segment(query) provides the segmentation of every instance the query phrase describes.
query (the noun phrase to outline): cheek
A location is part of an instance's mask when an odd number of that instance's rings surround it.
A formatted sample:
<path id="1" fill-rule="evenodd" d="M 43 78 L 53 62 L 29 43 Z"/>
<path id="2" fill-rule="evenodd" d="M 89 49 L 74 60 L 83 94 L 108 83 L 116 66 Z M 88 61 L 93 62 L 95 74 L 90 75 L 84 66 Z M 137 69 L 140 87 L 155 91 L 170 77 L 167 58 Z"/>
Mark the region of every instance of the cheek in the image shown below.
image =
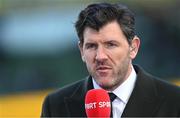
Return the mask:
<path id="1" fill-rule="evenodd" d="M 94 62 L 94 58 L 95 58 L 93 54 L 91 53 L 86 53 L 84 54 L 85 58 L 86 65 L 87 63 L 88 65 L 93 63 Z"/>
<path id="2" fill-rule="evenodd" d="M 111 54 L 110 58 L 112 62 L 114 65 L 114 66 L 118 67 L 116 66 L 121 66 L 124 62 L 124 61 L 129 59 L 130 57 L 131 59 L 130 54 L 130 53 L 126 51 L 122 52 L 124 51 L 121 51 Z"/>
<path id="3" fill-rule="evenodd" d="M 125 56 L 126 55 L 125 52 L 124 52 L 120 50 L 116 50 L 118 51 L 113 51 L 109 52 L 108 56 L 110 60 L 114 63 L 119 63 Z"/>
<path id="4" fill-rule="evenodd" d="M 88 55 L 87 57 L 86 55 L 86 58 L 85 63 L 87 68 L 89 72 L 89 73 L 93 74 L 91 73 L 94 73 L 96 67 L 93 57 Z"/>

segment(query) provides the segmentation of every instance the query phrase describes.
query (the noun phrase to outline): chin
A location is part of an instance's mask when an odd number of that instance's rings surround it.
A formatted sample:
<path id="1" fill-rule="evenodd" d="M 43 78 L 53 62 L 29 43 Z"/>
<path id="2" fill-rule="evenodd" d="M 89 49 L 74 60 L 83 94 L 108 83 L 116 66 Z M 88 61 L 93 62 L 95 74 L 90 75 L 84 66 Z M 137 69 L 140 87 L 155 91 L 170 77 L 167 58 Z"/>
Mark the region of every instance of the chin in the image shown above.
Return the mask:
<path id="1" fill-rule="evenodd" d="M 112 85 L 101 85 L 101 89 L 102 88 L 109 91 L 115 90 L 113 88 L 115 87 Z"/>
<path id="2" fill-rule="evenodd" d="M 103 88 L 104 89 L 108 89 L 113 88 L 114 84 L 113 86 L 113 83 L 109 82 L 98 82 L 99 86 Z"/>

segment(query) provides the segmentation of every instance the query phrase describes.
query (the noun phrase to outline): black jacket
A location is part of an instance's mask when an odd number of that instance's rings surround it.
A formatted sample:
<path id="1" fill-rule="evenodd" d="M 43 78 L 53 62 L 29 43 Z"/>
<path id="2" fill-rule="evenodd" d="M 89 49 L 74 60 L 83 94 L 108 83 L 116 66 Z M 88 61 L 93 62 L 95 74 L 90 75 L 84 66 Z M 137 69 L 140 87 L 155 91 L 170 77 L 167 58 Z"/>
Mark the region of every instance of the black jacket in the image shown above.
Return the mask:
<path id="1" fill-rule="evenodd" d="M 137 80 L 135 84 L 135 87 L 125 108 L 123 112 L 122 117 L 141 117 L 139 116 L 148 117 L 180 117 L 180 88 L 158 79 L 150 75 L 137 66 L 134 66 L 135 70 L 137 74 Z M 43 104 L 42 112 L 41 117 L 86 117 L 84 103 L 86 92 L 91 89 L 93 89 L 93 86 L 91 77 L 89 77 L 85 79 L 64 87 L 60 89 L 55 92 L 48 95 L 45 100 Z"/>

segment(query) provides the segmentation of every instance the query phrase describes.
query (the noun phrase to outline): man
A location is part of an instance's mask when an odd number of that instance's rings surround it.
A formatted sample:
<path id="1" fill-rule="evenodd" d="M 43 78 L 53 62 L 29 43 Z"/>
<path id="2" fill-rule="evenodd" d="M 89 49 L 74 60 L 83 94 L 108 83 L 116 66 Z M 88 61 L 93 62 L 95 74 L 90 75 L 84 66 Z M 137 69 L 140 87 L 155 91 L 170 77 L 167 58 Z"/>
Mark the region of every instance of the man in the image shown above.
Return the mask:
<path id="1" fill-rule="evenodd" d="M 91 89 L 105 89 L 106 91 L 114 93 L 117 97 L 112 103 L 113 113 L 113 117 L 130 117 L 128 116 L 137 117 L 143 116 L 152 117 L 160 117 L 164 116 L 169 117 L 175 116 L 174 117 L 180 116 L 180 89 L 168 83 L 158 79 L 145 72 L 145 71 L 138 66 L 132 65 L 132 61 L 137 55 L 140 44 L 140 40 L 135 34 L 135 27 L 134 29 L 135 22 L 133 13 L 126 7 L 120 4 L 98 3 L 100 4 L 92 4 L 80 12 L 79 17 L 75 25 L 79 39 L 79 47 L 81 54 L 82 59 L 85 63 L 90 76 L 87 78 L 66 86 L 47 96 L 43 104 L 42 117 L 86 117 L 84 103 L 86 92 Z"/>

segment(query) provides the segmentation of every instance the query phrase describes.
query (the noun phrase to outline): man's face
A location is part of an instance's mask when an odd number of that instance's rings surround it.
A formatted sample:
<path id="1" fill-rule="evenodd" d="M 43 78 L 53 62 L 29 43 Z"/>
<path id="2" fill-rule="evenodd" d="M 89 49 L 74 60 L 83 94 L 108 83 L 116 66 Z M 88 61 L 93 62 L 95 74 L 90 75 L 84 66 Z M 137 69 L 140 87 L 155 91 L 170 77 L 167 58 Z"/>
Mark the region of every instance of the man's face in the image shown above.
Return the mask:
<path id="1" fill-rule="evenodd" d="M 134 47 L 138 49 L 139 45 L 139 40 L 137 39 L 133 39 L 132 44 L 133 45 L 129 45 L 126 38 L 123 33 L 120 27 L 116 21 L 114 21 L 104 26 L 98 31 L 88 27 L 84 30 L 84 41 L 83 45 L 79 45 L 81 53 L 82 58 L 85 63 L 90 74 L 101 87 L 107 90 L 113 90 L 119 86 L 124 80 L 126 80 L 129 75 L 131 71 L 131 60 L 136 57 L 137 51 L 137 50 L 132 50 L 131 46 L 136 46 Z"/>

